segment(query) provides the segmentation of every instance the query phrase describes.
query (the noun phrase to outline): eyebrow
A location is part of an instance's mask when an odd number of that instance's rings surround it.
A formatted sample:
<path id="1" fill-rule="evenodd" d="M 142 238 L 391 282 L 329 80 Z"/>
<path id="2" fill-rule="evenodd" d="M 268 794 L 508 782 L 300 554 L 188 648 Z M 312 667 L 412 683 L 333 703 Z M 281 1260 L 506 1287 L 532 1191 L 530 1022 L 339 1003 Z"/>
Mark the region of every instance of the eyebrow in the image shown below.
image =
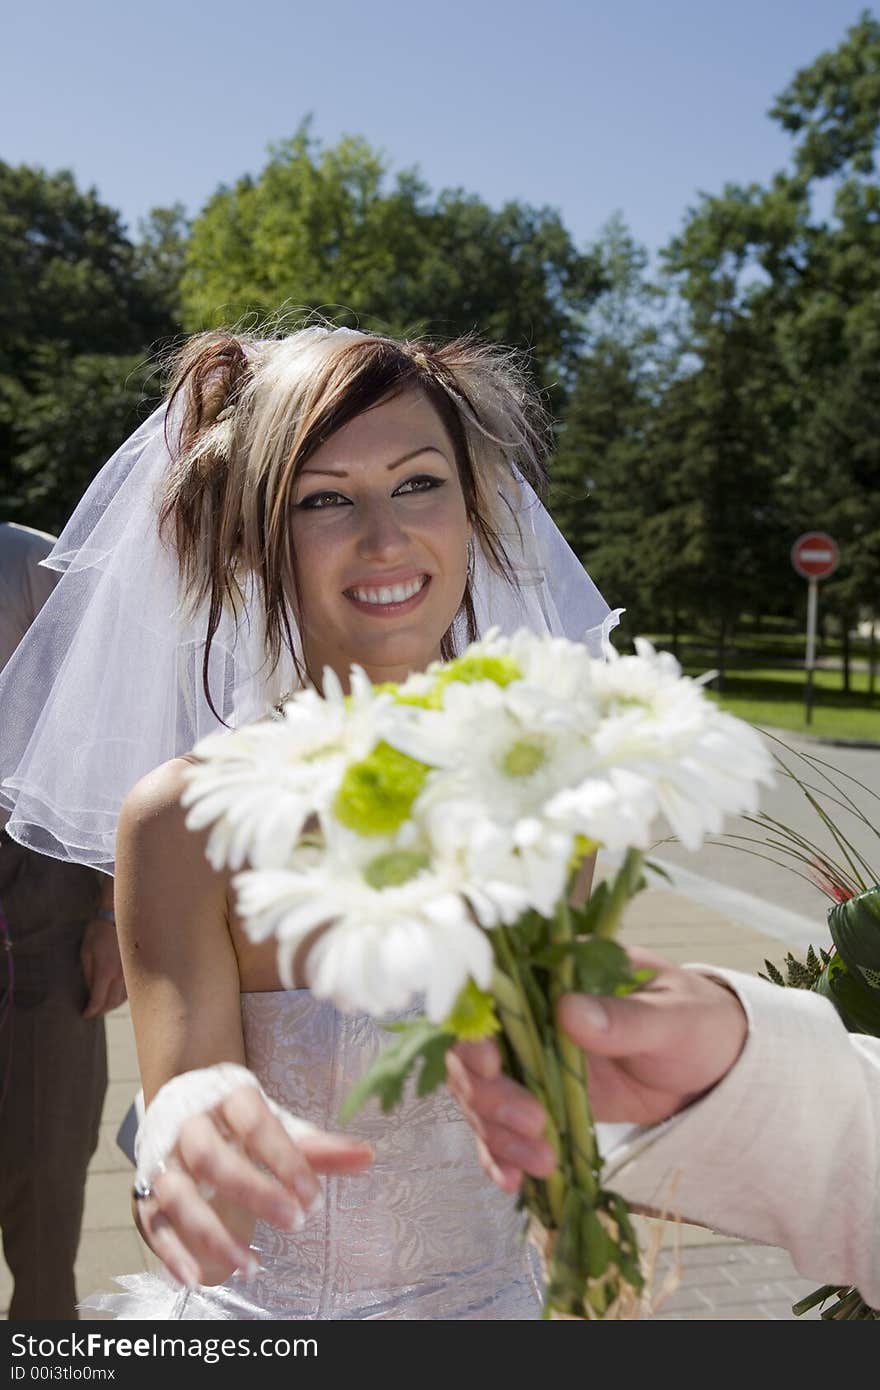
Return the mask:
<path id="1" fill-rule="evenodd" d="M 433 452 L 437 453 L 448 462 L 444 453 L 435 446 L 426 445 L 416 448 L 395 461 L 387 465 L 387 471 L 393 471 L 415 457 L 427 452 Z M 300 478 L 313 474 L 320 474 L 334 477 L 345 478 L 349 476 L 345 470 L 334 470 L 323 468 L 310 468 L 307 464 L 300 474 Z"/>

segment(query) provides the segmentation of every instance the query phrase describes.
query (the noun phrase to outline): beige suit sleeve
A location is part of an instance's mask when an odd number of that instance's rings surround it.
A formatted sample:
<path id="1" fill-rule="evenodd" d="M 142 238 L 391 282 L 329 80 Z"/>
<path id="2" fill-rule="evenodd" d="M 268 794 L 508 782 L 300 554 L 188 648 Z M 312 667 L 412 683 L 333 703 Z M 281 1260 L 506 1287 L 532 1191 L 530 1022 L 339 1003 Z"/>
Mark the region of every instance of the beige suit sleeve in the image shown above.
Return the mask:
<path id="1" fill-rule="evenodd" d="M 726 1077 L 704 1098 L 662 1125 L 642 1130 L 608 1155 L 604 1181 L 630 1202 L 732 1235 L 787 1248 L 799 1273 L 821 1284 L 853 1284 L 872 1307 L 880 1308 L 880 1040 L 847 1033 L 829 1001 L 805 990 L 784 989 L 741 973 L 703 965 L 690 967 L 722 980 L 736 991 L 748 1015 L 749 1033 L 742 1055 Z"/>

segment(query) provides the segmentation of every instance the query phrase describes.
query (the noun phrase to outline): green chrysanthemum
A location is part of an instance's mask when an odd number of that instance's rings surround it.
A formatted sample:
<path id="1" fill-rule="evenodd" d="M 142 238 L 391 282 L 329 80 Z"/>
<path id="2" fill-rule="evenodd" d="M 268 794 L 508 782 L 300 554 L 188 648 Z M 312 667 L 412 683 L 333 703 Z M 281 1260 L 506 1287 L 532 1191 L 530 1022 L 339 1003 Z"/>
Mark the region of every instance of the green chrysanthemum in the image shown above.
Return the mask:
<path id="1" fill-rule="evenodd" d="M 501 1025 L 496 1015 L 493 996 L 481 989 L 472 980 L 468 980 L 456 999 L 455 1007 L 442 1024 L 444 1029 L 455 1034 L 458 1039 L 464 1041 L 479 1041 L 501 1031 Z"/>
<path id="2" fill-rule="evenodd" d="M 428 766 L 409 757 L 382 740 L 367 757 L 347 769 L 334 802 L 334 813 L 342 824 L 364 836 L 390 834 L 397 830 L 409 816 L 413 803 L 422 789 L 429 770 Z"/>
<path id="3" fill-rule="evenodd" d="M 407 705 L 430 710 L 438 710 L 442 708 L 442 689 L 436 688 L 421 694 L 401 694 L 396 698 L 395 703 L 401 705 Z"/>
<path id="4" fill-rule="evenodd" d="M 436 688 L 441 690 L 450 683 L 473 683 L 483 681 L 490 681 L 502 688 L 522 678 L 522 672 L 517 663 L 511 658 L 502 656 L 480 655 L 465 656 L 449 662 L 438 675 Z"/>

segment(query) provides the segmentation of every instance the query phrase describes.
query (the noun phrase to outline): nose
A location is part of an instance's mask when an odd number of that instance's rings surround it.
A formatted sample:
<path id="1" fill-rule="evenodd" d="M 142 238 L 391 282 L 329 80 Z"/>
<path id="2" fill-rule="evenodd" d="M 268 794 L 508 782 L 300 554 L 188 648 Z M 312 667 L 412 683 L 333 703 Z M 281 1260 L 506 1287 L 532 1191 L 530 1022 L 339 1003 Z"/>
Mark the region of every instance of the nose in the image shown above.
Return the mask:
<path id="1" fill-rule="evenodd" d="M 361 514 L 361 525 L 358 540 L 358 551 L 363 558 L 386 560 L 399 554 L 409 546 L 408 534 L 401 524 L 398 513 L 392 501 L 383 499 L 363 508 Z"/>

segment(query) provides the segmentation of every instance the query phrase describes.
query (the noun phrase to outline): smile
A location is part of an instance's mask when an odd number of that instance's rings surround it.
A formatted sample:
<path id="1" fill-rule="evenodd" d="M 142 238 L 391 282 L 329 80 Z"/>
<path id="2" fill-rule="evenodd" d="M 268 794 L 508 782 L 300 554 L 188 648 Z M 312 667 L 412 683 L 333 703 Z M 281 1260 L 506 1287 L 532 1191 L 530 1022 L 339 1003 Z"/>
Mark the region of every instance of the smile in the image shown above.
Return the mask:
<path id="1" fill-rule="evenodd" d="M 408 581 L 386 586 L 360 586 L 345 591 L 345 596 L 359 607 L 377 612 L 396 613 L 415 607 L 424 594 L 430 582 L 430 576 L 421 574 Z"/>

